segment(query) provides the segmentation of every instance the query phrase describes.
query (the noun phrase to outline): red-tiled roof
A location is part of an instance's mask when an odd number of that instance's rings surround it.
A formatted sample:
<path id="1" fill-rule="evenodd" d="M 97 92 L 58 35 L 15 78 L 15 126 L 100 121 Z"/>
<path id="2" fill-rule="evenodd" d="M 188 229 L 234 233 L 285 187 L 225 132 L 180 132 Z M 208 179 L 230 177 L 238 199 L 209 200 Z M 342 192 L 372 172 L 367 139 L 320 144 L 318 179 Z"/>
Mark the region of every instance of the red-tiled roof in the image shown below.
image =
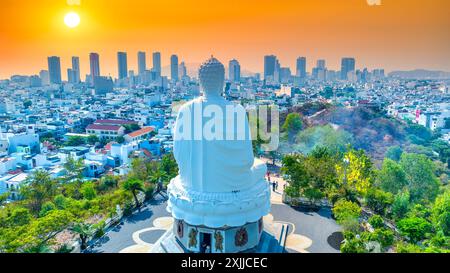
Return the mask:
<path id="1" fill-rule="evenodd" d="M 118 131 L 121 127 L 122 126 L 112 125 L 103 125 L 95 124 L 91 124 L 87 126 L 86 129 L 97 130 L 115 131 Z"/>
<path id="2" fill-rule="evenodd" d="M 154 131 L 154 127 L 148 126 L 150 127 L 145 127 L 139 130 L 129 133 L 128 136 L 132 137 L 132 138 L 147 134 L 153 131 Z"/>
<path id="3" fill-rule="evenodd" d="M 120 125 L 133 124 L 137 124 L 137 122 L 128 120 L 111 119 L 107 119 L 101 120 L 103 119 L 99 119 L 95 121 L 94 124 L 109 125 Z"/>
<path id="4" fill-rule="evenodd" d="M 110 142 L 105 145 L 104 149 L 110 151 L 108 150 L 112 150 L 111 149 L 112 144 L 116 144 L 118 142 L 113 142 L 115 141 L 111 142 Z"/>
<path id="5" fill-rule="evenodd" d="M 150 158 L 152 155 L 152 153 L 147 149 L 143 148 L 142 150 L 145 155 Z"/>

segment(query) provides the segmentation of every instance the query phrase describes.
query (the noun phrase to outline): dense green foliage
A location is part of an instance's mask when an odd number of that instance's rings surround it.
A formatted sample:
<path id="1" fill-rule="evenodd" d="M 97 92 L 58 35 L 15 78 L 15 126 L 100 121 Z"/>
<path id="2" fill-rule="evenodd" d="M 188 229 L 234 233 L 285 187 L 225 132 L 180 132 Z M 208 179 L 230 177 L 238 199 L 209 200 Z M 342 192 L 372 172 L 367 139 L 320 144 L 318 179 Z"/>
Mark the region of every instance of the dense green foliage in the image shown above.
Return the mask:
<path id="1" fill-rule="evenodd" d="M 0 253 L 5 252 L 65 252 L 70 251 L 70 247 L 58 239 L 58 234 L 68 230 L 78 235 L 82 248 L 86 248 L 88 240 L 93 236 L 103 236 L 104 220 L 117 216 L 117 205 L 124 212 L 132 212 L 134 206 L 129 204 L 139 204 L 137 196 L 140 191 L 144 191 L 146 199 L 151 199 L 157 180 L 166 183 L 177 174 L 178 169 L 172 155 L 166 155 L 159 161 L 147 162 L 141 159 L 135 159 L 128 175 L 121 177 L 107 174 L 98 180 L 84 181 L 82 173 L 84 168 L 83 161 L 69 158 L 64 166 L 66 170 L 66 175 L 57 179 L 51 178 L 46 171 L 38 170 L 30 175 L 20 191 L 21 199 L 12 203 L 4 204 L 0 209 Z"/>
<path id="2" fill-rule="evenodd" d="M 436 176 L 445 171 L 436 169 L 437 164 L 424 155 L 405 153 L 396 153 L 397 158 L 390 159 L 386 157 L 379 171 L 375 168 L 369 157 L 361 150 L 356 150 L 346 147 L 346 151 L 342 152 L 324 148 L 316 148 L 308 154 L 292 154 L 284 157 L 282 171 L 288 183 L 285 193 L 294 199 L 301 197 L 313 201 L 326 198 L 333 204 L 332 212 L 338 223 L 343 227 L 345 240 L 341 246 L 341 252 L 355 253 L 384 251 L 392 247 L 398 252 L 449 252 L 450 208 L 450 189 L 446 188 Z M 368 222 L 374 228 L 370 231 L 364 231 L 365 227 L 364 222 Z M 362 211 L 372 212 L 373 216 L 369 218 L 364 217 Z M 392 227 L 397 227 L 398 233 Z"/>

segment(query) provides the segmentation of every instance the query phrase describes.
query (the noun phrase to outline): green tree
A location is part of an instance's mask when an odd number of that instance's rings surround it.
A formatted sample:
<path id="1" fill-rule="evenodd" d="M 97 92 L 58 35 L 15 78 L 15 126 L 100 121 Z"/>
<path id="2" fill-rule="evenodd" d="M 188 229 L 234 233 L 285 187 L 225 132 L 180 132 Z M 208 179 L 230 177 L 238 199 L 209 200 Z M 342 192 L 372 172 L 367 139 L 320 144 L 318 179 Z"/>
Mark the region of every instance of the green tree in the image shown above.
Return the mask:
<path id="1" fill-rule="evenodd" d="M 88 200 L 92 200 L 97 197 L 97 193 L 93 184 L 94 183 L 89 182 L 88 183 L 84 183 L 81 188 L 81 192 L 83 196 L 83 198 Z"/>
<path id="2" fill-rule="evenodd" d="M 283 131 L 287 132 L 289 142 L 292 143 L 294 142 L 294 138 L 297 133 L 302 129 L 303 125 L 302 119 L 299 113 L 289 113 L 287 116 L 282 128 Z"/>
<path id="3" fill-rule="evenodd" d="M 368 221 L 373 228 L 375 229 L 379 228 L 383 228 L 385 225 L 384 226 L 384 221 L 382 217 L 378 215 L 372 215 L 374 216 L 370 217 Z"/>
<path id="4" fill-rule="evenodd" d="M 450 144 L 447 142 L 440 139 L 436 140 L 434 140 L 431 144 L 432 149 L 438 153 L 439 154 L 439 158 L 442 162 L 446 163 L 449 168 L 450 166 L 450 165 L 448 165 L 450 162 Z"/>
<path id="5" fill-rule="evenodd" d="M 135 123 L 132 124 L 126 124 L 123 126 L 125 129 L 125 134 L 127 134 L 138 130 L 142 128 L 137 124 Z"/>
<path id="6" fill-rule="evenodd" d="M 47 215 L 47 214 L 53 210 L 57 209 L 56 208 L 55 204 L 49 201 L 47 202 L 45 202 L 42 207 L 39 214 L 39 217 L 43 217 Z"/>
<path id="7" fill-rule="evenodd" d="M 178 175 L 179 169 L 178 170 L 178 165 L 174 158 L 173 154 L 167 154 L 162 157 L 160 164 L 160 169 L 163 173 L 164 171 L 165 176 L 163 180 L 164 184 L 168 184 L 172 178 L 173 178 Z"/>
<path id="8" fill-rule="evenodd" d="M 404 153 L 401 158 L 400 163 L 401 166 L 405 172 L 408 183 L 408 189 L 410 193 L 411 199 L 414 202 L 419 202 L 434 201 L 439 189 L 439 181 L 436 177 L 434 173 L 434 165 L 432 161 L 423 155 L 412 154 Z"/>
<path id="9" fill-rule="evenodd" d="M 307 155 L 296 154 L 292 155 L 288 155 L 283 158 L 282 165 L 282 173 L 286 175 L 289 183 L 285 191 L 289 196 L 294 198 L 304 196 L 313 202 L 317 200 L 321 199 L 331 192 L 332 189 L 337 186 L 337 178 L 334 165 L 335 159 L 326 148 L 316 148 L 311 154 Z"/>
<path id="10" fill-rule="evenodd" d="M 373 171 L 373 164 L 370 159 L 365 153 L 364 150 L 356 150 L 352 149 L 344 154 L 344 158 L 343 162 L 336 164 L 336 170 L 338 174 L 339 180 L 343 185 L 345 187 L 347 187 L 355 191 L 364 196 L 370 188 L 372 183 Z"/>
<path id="11" fill-rule="evenodd" d="M 445 236 L 450 236 L 450 190 L 447 190 L 442 194 L 437 197 L 432 208 L 432 220 L 434 225 L 436 229 L 441 230 Z"/>
<path id="12" fill-rule="evenodd" d="M 78 223 L 74 225 L 71 230 L 75 233 L 78 234 L 79 238 L 80 238 L 81 250 L 85 250 L 87 247 L 87 241 L 90 237 L 94 235 L 95 231 L 94 227 L 92 224 L 84 223 Z"/>
<path id="13" fill-rule="evenodd" d="M 424 239 L 427 233 L 431 232 L 432 227 L 430 223 L 424 219 L 415 217 L 410 217 L 412 218 L 406 218 L 399 221 L 398 220 L 397 226 L 403 236 L 405 236 L 410 242 L 415 243 L 416 243 Z"/>
<path id="14" fill-rule="evenodd" d="M 334 95 L 333 89 L 334 88 L 326 86 L 320 94 L 322 96 L 327 99 L 331 99 Z"/>
<path id="15" fill-rule="evenodd" d="M 4 221 L 3 226 L 11 227 L 28 225 L 32 220 L 32 216 L 30 212 L 27 208 L 21 207 L 12 207 L 12 211 L 8 211 L 9 216 L 7 217 L 5 223 Z M 0 226 L 2 226 L 1 223 Z"/>
<path id="16" fill-rule="evenodd" d="M 393 146 L 389 147 L 385 154 L 385 157 L 398 162 L 400 159 L 403 152 L 403 150 L 401 147 L 397 146 Z"/>
<path id="17" fill-rule="evenodd" d="M 391 193 L 396 194 L 409 184 L 406 178 L 406 175 L 401 166 L 396 162 L 390 159 L 386 158 L 383 162 L 382 168 L 377 174 L 377 183 L 383 190 Z"/>
<path id="18" fill-rule="evenodd" d="M 353 143 L 353 139 L 352 134 L 342 129 L 336 129 L 330 125 L 323 126 L 316 126 L 308 128 L 298 133 L 296 137 L 296 144 L 293 150 L 304 153 L 309 153 L 317 147 L 327 147 L 331 151 L 335 153 L 344 152 L 347 146 L 348 145 Z"/>
<path id="19" fill-rule="evenodd" d="M 1 194 L 0 195 L 0 206 L 1 206 L 7 201 L 10 194 L 9 192 L 5 192 Z"/>
<path id="20" fill-rule="evenodd" d="M 51 179 L 49 173 L 43 170 L 37 170 L 29 176 L 25 182 L 25 186 L 20 189 L 20 194 L 25 200 L 25 201 L 29 206 L 32 212 L 36 213 L 40 212 L 42 204 L 48 199 L 54 195 L 57 188 L 57 184 L 55 180 Z"/>
<path id="21" fill-rule="evenodd" d="M 404 191 L 397 194 L 394 198 L 394 200 L 392 206 L 392 213 L 395 218 L 400 219 L 402 218 L 408 213 L 410 205 L 410 196 L 408 191 Z"/>
<path id="22" fill-rule="evenodd" d="M 84 170 L 85 169 L 84 160 L 81 158 L 77 160 L 75 159 L 71 156 L 69 156 L 66 161 L 63 165 L 67 173 L 65 177 L 69 180 L 76 179 L 82 179 Z"/>
<path id="23" fill-rule="evenodd" d="M 66 145 L 69 146 L 78 146 L 86 144 L 86 139 L 84 137 L 78 136 L 70 136 L 66 142 Z"/>
<path id="24" fill-rule="evenodd" d="M 143 158 L 134 158 L 131 163 L 131 171 L 128 176 L 131 177 L 137 178 L 139 180 L 144 181 L 148 178 L 149 174 L 149 170 L 147 169 L 147 165 Z"/>
<path id="25" fill-rule="evenodd" d="M 74 220 L 73 216 L 70 212 L 62 210 L 53 210 L 43 217 L 37 219 L 33 221 L 22 230 L 19 229 L 17 234 L 10 244 L 15 251 L 24 251 L 32 249 L 38 249 L 42 246 L 52 244 L 55 236 L 63 230 L 69 227 L 73 220 Z"/>
<path id="26" fill-rule="evenodd" d="M 382 248 L 386 248 L 392 246 L 394 242 L 394 233 L 390 229 L 384 228 L 376 228 L 373 233 L 365 233 L 364 236 L 366 241 L 374 241 L 380 243 L 380 244 Z"/>
<path id="27" fill-rule="evenodd" d="M 123 136 L 119 136 L 115 138 L 115 141 L 120 144 L 124 143 L 125 142 L 125 138 Z"/>
<path id="28" fill-rule="evenodd" d="M 89 135 L 86 141 L 87 143 L 91 145 L 95 145 L 98 141 L 99 143 L 99 138 L 95 135 Z"/>
<path id="29" fill-rule="evenodd" d="M 342 199 L 335 204 L 332 210 L 334 216 L 339 224 L 343 223 L 349 219 L 358 219 L 361 215 L 361 207 L 357 204 L 353 202 Z"/>
<path id="30" fill-rule="evenodd" d="M 132 178 L 130 179 L 128 179 L 123 182 L 122 186 L 124 190 L 131 192 L 134 198 L 136 207 L 139 207 L 140 205 L 139 201 L 137 197 L 137 193 L 144 190 L 144 185 L 142 181 L 138 179 Z"/>
<path id="31" fill-rule="evenodd" d="M 402 242 L 401 241 L 397 243 L 396 248 L 396 252 L 399 253 L 422 253 L 423 251 L 420 247 L 414 244 L 413 244 Z"/>
<path id="32" fill-rule="evenodd" d="M 25 100 L 23 103 L 24 108 L 27 109 L 31 107 L 32 105 L 32 101 L 30 100 Z"/>
<path id="33" fill-rule="evenodd" d="M 380 190 L 378 189 L 372 188 L 368 190 L 365 200 L 366 199 L 367 206 L 375 212 L 382 215 L 385 215 L 387 208 L 389 208 L 393 201 L 393 196 L 391 193 Z"/>

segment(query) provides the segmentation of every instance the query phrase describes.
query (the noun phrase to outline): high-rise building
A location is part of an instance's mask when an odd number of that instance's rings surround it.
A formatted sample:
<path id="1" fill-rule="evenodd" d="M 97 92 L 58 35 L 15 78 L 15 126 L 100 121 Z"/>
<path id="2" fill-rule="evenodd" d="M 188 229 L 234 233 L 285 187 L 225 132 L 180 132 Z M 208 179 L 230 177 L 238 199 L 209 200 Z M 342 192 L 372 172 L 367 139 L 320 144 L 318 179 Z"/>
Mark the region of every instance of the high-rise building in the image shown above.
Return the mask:
<path id="1" fill-rule="evenodd" d="M 72 84 L 78 83 L 77 82 L 77 71 L 70 68 L 67 69 L 67 74 L 68 82 Z"/>
<path id="2" fill-rule="evenodd" d="M 39 74 L 39 76 L 41 79 L 41 81 L 43 85 L 47 85 L 50 84 L 49 74 L 48 70 L 41 70 Z"/>
<path id="3" fill-rule="evenodd" d="M 289 67 L 281 67 L 279 72 L 280 82 L 284 84 L 289 83 L 291 80 L 291 75 L 292 77 L 291 71 Z"/>
<path id="4" fill-rule="evenodd" d="M 343 58 L 341 62 L 341 79 L 344 80 L 348 80 L 348 73 L 350 72 L 354 72 L 355 70 L 355 59 L 353 58 Z"/>
<path id="5" fill-rule="evenodd" d="M 74 83 L 79 83 L 81 81 L 80 70 L 80 62 L 79 57 L 73 56 L 72 59 L 72 68 L 75 79 L 74 77 Z"/>
<path id="6" fill-rule="evenodd" d="M 139 75 L 143 75 L 146 70 L 146 53 L 144 52 L 138 52 L 138 73 Z"/>
<path id="7" fill-rule="evenodd" d="M 276 56 L 272 55 L 268 55 L 264 57 L 264 78 L 266 81 L 268 77 L 274 77 L 276 62 L 277 59 Z"/>
<path id="8" fill-rule="evenodd" d="M 296 76 L 300 78 L 306 78 L 306 57 L 298 57 L 296 63 Z"/>
<path id="9" fill-rule="evenodd" d="M 53 57 L 48 57 L 48 65 L 49 77 L 50 83 L 55 84 L 61 84 L 62 80 L 61 79 L 61 71 L 60 58 L 56 56 L 51 56 Z"/>
<path id="10" fill-rule="evenodd" d="M 171 67 L 171 80 L 174 81 L 178 81 L 178 56 L 176 55 L 172 55 L 170 59 Z"/>
<path id="11" fill-rule="evenodd" d="M 186 77 L 187 75 L 187 69 L 184 61 L 183 60 L 180 64 L 179 69 L 179 75 L 180 79 L 182 79 Z"/>
<path id="12" fill-rule="evenodd" d="M 161 53 L 159 52 L 154 52 L 153 55 L 153 71 L 157 72 L 157 73 L 161 74 Z"/>
<path id="13" fill-rule="evenodd" d="M 277 59 L 275 63 L 275 65 L 273 77 L 273 82 L 276 83 L 280 83 L 281 77 L 281 66 L 279 60 Z"/>
<path id="14" fill-rule="evenodd" d="M 317 61 L 317 68 L 322 69 L 326 69 L 326 60 L 320 59 L 318 60 Z"/>
<path id="15" fill-rule="evenodd" d="M 229 80 L 232 82 L 239 82 L 240 80 L 241 72 L 241 68 L 239 62 L 236 60 L 234 59 L 229 62 Z"/>
<path id="16" fill-rule="evenodd" d="M 118 61 L 118 77 L 119 79 L 123 79 L 128 77 L 128 73 L 127 58 L 127 53 L 125 52 L 119 52 L 117 53 Z"/>
<path id="17" fill-rule="evenodd" d="M 91 83 L 94 83 L 95 77 L 99 77 L 100 76 L 100 72 L 99 55 L 96 53 L 90 53 L 90 75 Z"/>

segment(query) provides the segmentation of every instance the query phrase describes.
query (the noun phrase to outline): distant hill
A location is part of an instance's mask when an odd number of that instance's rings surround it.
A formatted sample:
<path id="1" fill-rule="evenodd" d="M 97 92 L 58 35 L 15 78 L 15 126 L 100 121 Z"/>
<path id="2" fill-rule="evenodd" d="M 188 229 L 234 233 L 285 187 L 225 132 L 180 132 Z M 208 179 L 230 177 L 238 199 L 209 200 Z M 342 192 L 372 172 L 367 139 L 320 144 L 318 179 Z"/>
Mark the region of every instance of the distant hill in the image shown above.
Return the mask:
<path id="1" fill-rule="evenodd" d="M 440 71 L 436 71 L 420 69 L 416 69 L 418 70 L 406 71 L 394 71 L 390 73 L 389 74 L 390 77 L 394 77 L 406 79 L 450 79 L 450 72 Z"/>

